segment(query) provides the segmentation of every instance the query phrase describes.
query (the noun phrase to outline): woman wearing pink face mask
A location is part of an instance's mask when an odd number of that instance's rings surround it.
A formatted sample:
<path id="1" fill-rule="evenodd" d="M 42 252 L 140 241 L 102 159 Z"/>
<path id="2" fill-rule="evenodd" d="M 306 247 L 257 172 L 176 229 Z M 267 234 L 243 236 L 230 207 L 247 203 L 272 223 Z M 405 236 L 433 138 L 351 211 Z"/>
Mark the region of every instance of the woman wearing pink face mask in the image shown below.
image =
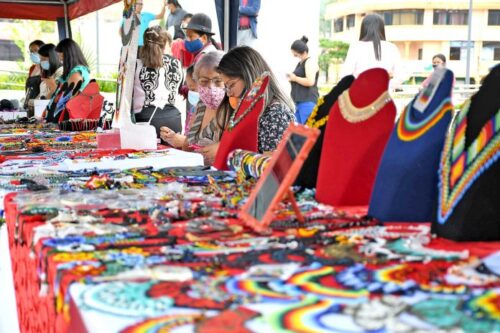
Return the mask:
<path id="1" fill-rule="evenodd" d="M 216 116 L 217 110 L 225 96 L 224 84 L 219 74 L 216 69 L 223 55 L 221 51 L 212 51 L 202 56 L 196 64 L 194 68 L 193 77 L 196 82 L 200 100 L 196 106 L 196 110 L 194 114 L 191 118 L 191 122 L 189 128 L 189 132 L 184 135 L 179 134 L 167 127 L 161 127 L 160 137 L 172 146 L 176 148 L 180 148 L 184 150 L 194 150 L 203 154 L 206 165 L 210 165 L 214 158 L 222 132 L 218 125 L 217 127 Z"/>

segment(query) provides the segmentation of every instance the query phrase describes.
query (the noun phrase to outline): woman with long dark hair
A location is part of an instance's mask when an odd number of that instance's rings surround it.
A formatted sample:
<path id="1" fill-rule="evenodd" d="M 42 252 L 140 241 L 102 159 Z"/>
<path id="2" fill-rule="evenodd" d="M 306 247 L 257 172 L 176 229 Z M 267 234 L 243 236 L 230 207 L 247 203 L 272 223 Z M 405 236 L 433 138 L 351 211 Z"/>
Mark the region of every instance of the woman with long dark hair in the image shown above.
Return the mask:
<path id="1" fill-rule="evenodd" d="M 63 74 L 63 67 L 58 55 L 57 56 L 56 48 L 54 44 L 49 43 L 44 45 L 40 48 L 38 52 L 40 56 L 40 65 L 42 69 L 42 82 L 40 86 L 40 95 L 36 98 L 41 98 L 50 99 L 54 93 L 57 87 L 58 82 Z"/>
<path id="2" fill-rule="evenodd" d="M 60 93 L 62 88 L 70 88 L 74 89 L 78 86 L 79 87 L 78 91 L 83 91 L 90 81 L 90 72 L 88 64 L 78 44 L 70 38 L 62 39 L 55 48 L 55 50 L 62 64 L 63 70 L 62 76 L 58 79 L 59 85 L 52 94 L 52 98 L 47 107 L 47 112 L 45 115 L 46 121 L 51 122 L 57 122 L 61 109 L 56 109 L 56 103 L 54 101 Z M 60 100 L 56 102 L 60 105 Z"/>
<path id="3" fill-rule="evenodd" d="M 361 73 L 372 68 L 384 68 L 388 72 L 392 79 L 390 84 L 393 88 L 402 83 L 405 75 L 401 63 L 401 58 L 399 50 L 395 44 L 386 41 L 384 21 L 381 16 L 374 14 L 369 14 L 364 17 L 361 25 L 359 41 L 352 43 L 349 48 L 340 76 L 354 75 L 356 77 Z"/>
<path id="4" fill-rule="evenodd" d="M 28 72 L 28 76 L 25 83 L 25 97 L 24 108 L 28 108 L 29 114 L 31 117 L 32 113 L 32 108 L 29 102 L 34 98 L 39 95 L 40 91 L 41 77 L 42 70 L 40 64 L 40 57 L 38 53 L 39 48 L 45 43 L 40 40 L 33 40 L 29 45 L 29 51 L 30 59 L 33 63 Z"/>
<path id="5" fill-rule="evenodd" d="M 136 122 L 150 122 L 156 129 L 158 138 L 160 135 L 160 127 L 165 126 L 169 128 L 176 133 L 180 133 L 182 129 L 180 112 L 175 106 L 175 102 L 179 87 L 183 80 L 183 73 L 180 61 L 170 55 L 170 49 L 172 41 L 171 35 L 163 28 L 159 26 L 156 26 L 147 28 L 144 34 L 144 44 L 140 50 L 135 73 L 133 96 L 133 109 Z"/>
<path id="6" fill-rule="evenodd" d="M 62 83 L 67 82 L 68 85 L 74 84 L 75 86 L 80 81 L 82 81 L 80 92 L 84 89 L 90 81 L 90 73 L 89 66 L 81 49 L 75 41 L 69 38 L 67 38 L 59 42 L 55 49 L 63 65 L 63 74 L 61 78 Z"/>
<path id="7" fill-rule="evenodd" d="M 249 128 L 248 136 L 240 138 L 241 142 L 251 137 L 257 136 L 256 149 L 259 153 L 271 152 L 275 150 L 289 124 L 295 120 L 293 103 L 283 91 L 269 66 L 261 55 L 251 47 L 241 46 L 232 49 L 222 58 L 217 69 L 225 85 L 226 95 L 217 112 L 217 123 L 221 130 L 230 130 L 230 120 L 235 117 L 240 100 L 251 87 L 255 80 L 260 77 L 263 73 L 268 72 L 270 77 L 270 82 L 264 94 L 264 107 L 254 128 Z M 205 156 L 215 155 L 218 148 L 213 146 L 201 150 Z M 235 126 L 240 121 L 234 121 Z"/>

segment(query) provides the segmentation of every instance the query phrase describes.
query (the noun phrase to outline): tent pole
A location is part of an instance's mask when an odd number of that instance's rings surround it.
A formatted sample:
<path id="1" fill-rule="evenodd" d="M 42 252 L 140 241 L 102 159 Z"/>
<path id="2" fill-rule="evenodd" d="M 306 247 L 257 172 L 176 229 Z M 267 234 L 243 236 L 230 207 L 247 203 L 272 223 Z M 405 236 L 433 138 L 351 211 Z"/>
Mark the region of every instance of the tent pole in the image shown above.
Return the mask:
<path id="1" fill-rule="evenodd" d="M 100 72 L 100 46 L 99 29 L 100 31 L 99 24 L 99 11 L 94 12 L 96 13 L 96 70 L 97 76 Z"/>
<path id="2" fill-rule="evenodd" d="M 65 31 L 66 38 L 71 38 L 72 36 L 69 25 L 68 8 L 67 2 L 63 0 L 60 1 L 63 3 L 64 13 L 64 19 L 65 27 L 66 33 Z"/>
<path id="3" fill-rule="evenodd" d="M 230 26 L 229 28 L 230 22 L 230 0 L 224 0 L 224 39 L 223 43 L 225 52 L 228 52 L 230 47 L 230 35 L 229 37 L 230 31 Z"/>
<path id="4" fill-rule="evenodd" d="M 472 45 L 471 47 L 472 40 L 471 42 L 472 36 L 471 38 L 472 20 L 472 14 L 473 0 L 469 0 L 468 22 L 468 32 L 467 49 L 467 53 L 466 74 L 466 85 L 470 85 L 470 75 L 471 55 L 471 51 Z"/>

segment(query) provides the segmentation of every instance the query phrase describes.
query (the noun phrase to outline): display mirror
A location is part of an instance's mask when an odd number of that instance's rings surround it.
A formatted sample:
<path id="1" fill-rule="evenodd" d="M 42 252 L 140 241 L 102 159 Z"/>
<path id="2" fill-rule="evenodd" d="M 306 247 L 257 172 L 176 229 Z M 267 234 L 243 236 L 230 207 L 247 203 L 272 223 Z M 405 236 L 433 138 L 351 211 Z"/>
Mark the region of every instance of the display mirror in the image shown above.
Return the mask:
<path id="1" fill-rule="evenodd" d="M 248 225 L 258 232 L 262 232 L 266 231 L 274 216 L 274 212 L 281 201 L 286 198 L 290 200 L 300 222 L 304 220 L 303 219 L 292 192 L 291 187 L 297 176 L 304 161 L 319 135 L 319 130 L 310 128 L 300 125 L 291 124 L 285 133 L 276 151 L 272 155 L 270 163 L 258 181 L 248 200 L 242 209 L 239 215 L 245 222 Z"/>

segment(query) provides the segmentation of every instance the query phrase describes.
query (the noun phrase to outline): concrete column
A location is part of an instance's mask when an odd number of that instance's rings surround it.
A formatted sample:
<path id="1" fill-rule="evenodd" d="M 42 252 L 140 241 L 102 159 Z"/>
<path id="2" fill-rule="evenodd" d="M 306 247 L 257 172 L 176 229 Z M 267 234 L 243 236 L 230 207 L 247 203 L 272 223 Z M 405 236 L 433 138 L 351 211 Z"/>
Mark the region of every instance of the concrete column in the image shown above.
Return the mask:
<path id="1" fill-rule="evenodd" d="M 404 60 L 409 60 L 410 58 L 410 50 L 411 42 L 409 41 L 405 41 L 404 44 L 405 49 L 404 54 Z"/>

